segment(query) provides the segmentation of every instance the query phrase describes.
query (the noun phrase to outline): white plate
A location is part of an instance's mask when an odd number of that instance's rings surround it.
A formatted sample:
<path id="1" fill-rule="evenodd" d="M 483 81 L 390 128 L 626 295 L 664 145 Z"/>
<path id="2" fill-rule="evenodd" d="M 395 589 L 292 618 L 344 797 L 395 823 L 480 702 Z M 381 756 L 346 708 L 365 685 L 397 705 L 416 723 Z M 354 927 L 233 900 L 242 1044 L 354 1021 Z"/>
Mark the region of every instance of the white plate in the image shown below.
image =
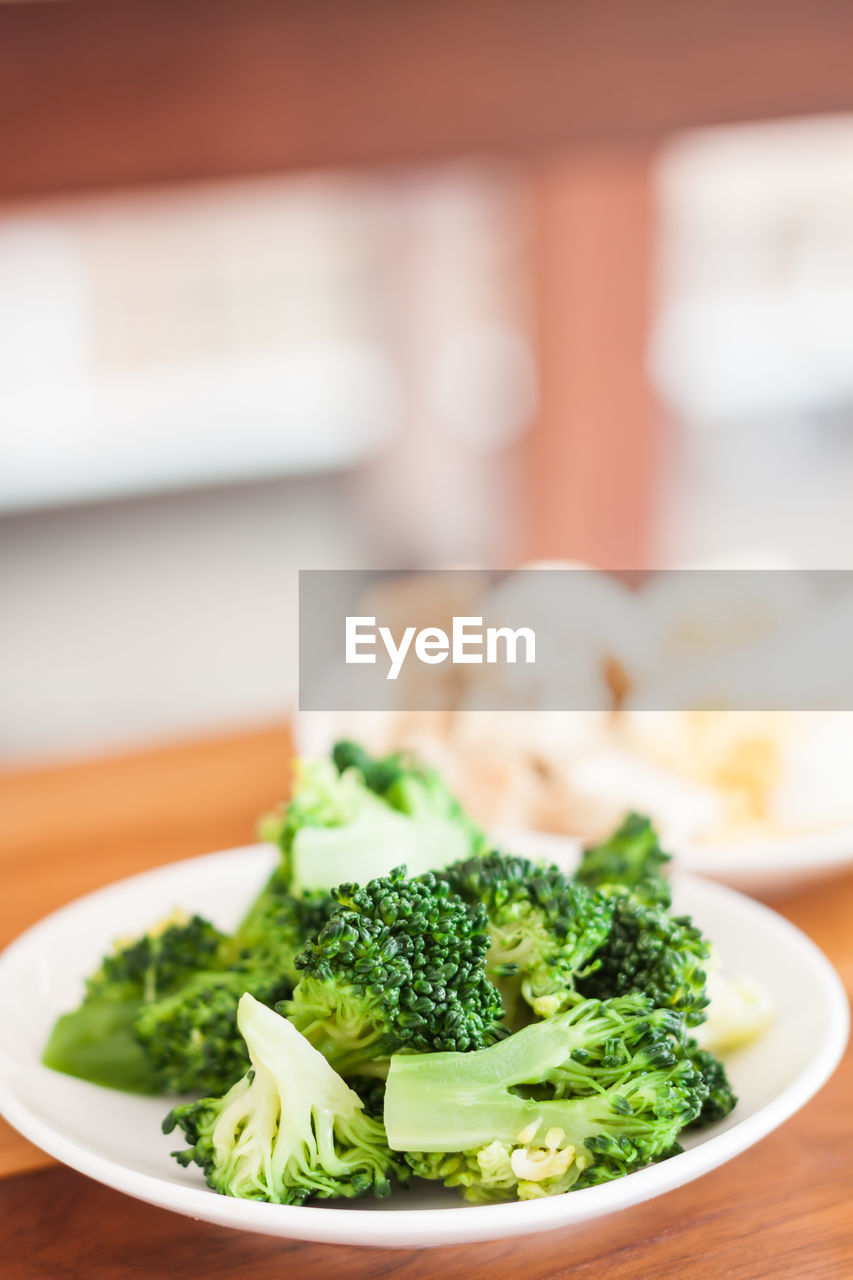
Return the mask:
<path id="1" fill-rule="evenodd" d="M 680 867 L 694 874 L 704 875 L 744 891 L 770 897 L 786 895 L 796 888 L 840 874 L 853 866 L 853 827 L 845 826 L 822 832 L 792 836 L 768 836 L 764 838 L 715 843 L 698 841 L 671 849 Z"/>
<path id="2" fill-rule="evenodd" d="M 83 976 L 94 969 L 113 937 L 139 932 L 177 905 L 197 910 L 225 929 L 233 926 L 272 866 L 275 855 L 268 846 L 251 846 L 178 863 L 114 884 L 53 913 L 14 942 L 0 958 L 0 1111 L 25 1137 L 74 1169 L 147 1202 L 210 1222 L 281 1237 L 370 1246 L 419 1246 L 472 1242 L 565 1226 L 625 1208 L 687 1183 L 748 1148 L 792 1115 L 823 1085 L 841 1058 L 848 1032 L 848 1004 L 838 976 L 812 942 L 775 913 L 727 888 L 684 876 L 675 880 L 676 907 L 691 913 L 716 943 L 726 968 L 733 973 L 752 975 L 768 989 L 778 1012 L 767 1034 L 729 1060 L 730 1073 L 741 1102 L 720 1125 L 688 1139 L 686 1152 L 615 1182 L 548 1199 L 491 1206 L 468 1206 L 440 1187 L 395 1194 L 388 1201 L 293 1207 L 229 1199 L 207 1189 L 198 1170 L 183 1170 L 169 1157 L 176 1138 L 161 1135 L 160 1122 L 170 1104 L 167 1100 L 126 1095 L 57 1074 L 40 1065 L 39 1056 L 55 1016 L 80 1000 Z M 533 837 L 522 851 L 558 853 L 559 840 Z M 573 855 L 568 841 L 563 860 Z"/>

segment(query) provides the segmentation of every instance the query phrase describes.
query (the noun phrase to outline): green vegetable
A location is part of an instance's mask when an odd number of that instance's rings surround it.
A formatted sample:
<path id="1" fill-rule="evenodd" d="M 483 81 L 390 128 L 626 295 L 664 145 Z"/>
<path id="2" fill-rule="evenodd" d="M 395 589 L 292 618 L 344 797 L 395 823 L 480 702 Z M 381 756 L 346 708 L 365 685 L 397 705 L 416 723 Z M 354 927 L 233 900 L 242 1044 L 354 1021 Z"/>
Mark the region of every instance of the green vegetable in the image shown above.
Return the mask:
<path id="1" fill-rule="evenodd" d="M 233 935 L 224 946 L 224 955 L 230 964 L 244 969 L 273 968 L 293 986 L 299 980 L 299 973 L 295 961 L 307 942 L 322 928 L 337 903 L 326 891 L 309 892 L 297 897 L 284 886 L 281 869 L 277 869 L 264 887 Z"/>
<path id="2" fill-rule="evenodd" d="M 246 991 L 270 1006 L 290 995 L 298 976 L 293 959 L 326 918 L 333 903 L 327 894 L 296 900 L 277 884 L 273 893 L 267 886 L 236 933 L 229 939 L 197 915 L 186 921 L 172 921 L 115 950 L 87 984 L 87 994 L 80 1007 L 57 1020 L 43 1057 L 44 1063 L 57 1070 L 107 1086 L 138 1092 L 221 1092 L 246 1070 L 248 1059 L 236 1022 L 238 999 Z"/>
<path id="3" fill-rule="evenodd" d="M 586 997 L 607 998 L 634 993 L 646 995 L 657 1006 L 665 1006 L 683 1013 L 687 1027 L 703 1022 L 708 999 L 706 992 L 706 964 L 709 954 L 709 944 L 689 917 L 672 915 L 662 908 L 647 905 L 624 892 L 614 894 L 615 911 L 609 936 L 595 954 L 588 974 L 579 978 L 576 989 Z"/>
<path id="4" fill-rule="evenodd" d="M 55 1070 L 99 1085 L 141 1094 L 153 1094 L 160 1091 L 157 1075 L 135 1035 L 134 1027 L 141 1005 L 140 1001 L 93 997 L 86 1000 L 78 1009 L 60 1016 L 55 1023 L 42 1056 L 43 1064 Z"/>
<path id="5" fill-rule="evenodd" d="M 87 993 L 79 1008 L 58 1018 L 41 1059 L 47 1067 L 99 1084 L 138 1093 L 157 1093 L 162 1087 L 161 1075 L 136 1036 L 136 1022 L 144 1007 L 174 992 L 195 969 L 215 964 L 224 937 L 214 926 L 197 915 L 187 919 L 173 915 L 140 938 L 118 945 L 87 983 Z"/>
<path id="6" fill-rule="evenodd" d="M 632 812 L 609 838 L 602 843 L 584 852 L 575 879 L 591 889 L 629 889 L 634 898 L 647 904 L 667 908 L 672 904 L 669 882 L 660 869 L 672 860 L 661 848 L 656 830 L 648 818 Z"/>
<path id="7" fill-rule="evenodd" d="M 176 1106 L 163 1123 L 166 1133 L 179 1127 L 190 1145 L 175 1158 L 201 1167 L 210 1186 L 225 1194 L 297 1205 L 307 1199 L 388 1194 L 392 1177 L 420 1176 L 460 1188 L 468 1200 L 482 1202 L 556 1194 L 610 1180 L 677 1151 L 681 1130 L 722 1120 L 737 1101 L 722 1062 L 686 1032 L 706 1020 L 708 943 L 688 917 L 673 915 L 663 852 L 649 820 L 632 813 L 609 839 L 585 853 L 576 876 L 491 848 L 438 776 L 404 752 L 376 759 L 351 742 L 338 742 L 331 759 L 298 767 L 293 798 L 263 829 L 280 848 L 281 860 L 230 937 L 199 916 L 172 916 L 139 938 L 118 944 L 89 980 L 81 1007 L 57 1020 L 44 1055 L 46 1065 L 100 1084 L 140 1092 L 204 1092 L 203 1100 Z M 767 1008 L 742 984 L 720 983 L 723 1026 L 753 1026 Z"/>
<path id="8" fill-rule="evenodd" d="M 489 942 L 483 905 L 471 906 L 452 893 L 448 884 L 429 873 L 415 880 L 406 877 L 404 868 L 396 868 L 387 876 L 370 881 L 366 886 L 344 885 L 332 892 L 337 905 L 315 940 L 311 941 L 295 962 L 303 974 L 290 1001 L 278 1007 L 343 1075 L 381 1073 L 389 1056 L 398 1050 L 477 1049 L 500 1035 L 501 1002 L 484 969 Z"/>
<path id="9" fill-rule="evenodd" d="M 218 1192 L 243 1198 L 299 1205 L 309 1198 L 355 1197 L 370 1191 L 379 1198 L 388 1195 L 396 1163 L 388 1148 L 381 1122 L 365 1114 L 360 1100 L 314 1048 L 287 1021 L 246 994 L 239 1000 L 238 1025 L 246 1044 L 252 1068 L 222 1098 L 208 1098 L 174 1108 L 162 1123 L 165 1134 L 179 1127 L 191 1146 L 174 1154 L 180 1165 L 199 1164 L 209 1185 Z"/>
<path id="10" fill-rule="evenodd" d="M 244 1042 L 237 1029 L 237 1010 L 240 997 L 247 991 L 270 1006 L 290 993 L 291 983 L 274 969 L 266 972 L 259 968 L 248 971 L 236 970 L 197 973 L 174 993 L 140 1009 L 132 1028 L 150 1067 L 154 1071 L 159 1089 L 167 1093 L 207 1092 L 223 1091 L 245 1072 L 248 1064 Z"/>
<path id="11" fill-rule="evenodd" d="M 274 874 L 233 936 L 222 942 L 219 959 L 229 967 L 221 971 L 202 971 L 194 974 L 171 994 L 141 1008 L 133 1028 L 163 1091 L 177 1093 L 199 1091 L 209 1094 L 222 1092 L 246 1071 L 248 1061 L 244 1041 L 237 1028 L 237 1005 L 244 991 L 270 1006 L 290 996 L 299 975 L 294 963 L 296 956 L 327 919 L 334 902 L 328 894 L 313 894 L 299 900 L 284 890 Z"/>
<path id="12" fill-rule="evenodd" d="M 555 866 L 540 866 L 522 857 L 493 852 L 482 858 L 474 858 L 455 864 L 440 874 L 467 903 L 485 905 L 491 942 L 487 960 L 487 973 L 499 988 L 510 1020 L 519 1021 L 521 998 L 538 1016 L 550 1016 L 579 999 L 575 991 L 575 980 L 588 971 L 593 954 L 604 944 L 610 933 L 615 902 L 570 880 Z"/>
<path id="13" fill-rule="evenodd" d="M 470 844 L 472 852 L 483 852 L 489 847 L 486 837 L 467 815 L 458 800 L 449 790 L 438 772 L 422 765 L 410 752 L 399 752 L 380 758 L 371 757 L 360 745 L 345 740 L 335 743 L 332 754 L 334 763 L 340 774 L 355 768 L 362 776 L 367 786 L 395 810 L 417 819 L 428 820 L 440 819 L 458 826 Z"/>
<path id="14" fill-rule="evenodd" d="M 556 1016 L 531 1024 L 500 1043 L 473 1053 L 398 1054 L 392 1057 L 386 1082 L 384 1120 L 390 1147 L 403 1153 L 415 1174 L 461 1188 L 466 1199 L 477 1202 L 549 1195 L 610 1180 L 675 1152 L 679 1132 L 699 1115 L 708 1091 L 703 1077 L 693 1066 L 681 1040 L 681 1018 L 670 1010 L 657 1010 L 641 996 L 603 1002 L 590 1000 Z"/>
<path id="15" fill-rule="evenodd" d="M 187 918 L 179 912 L 169 917 L 137 939 L 117 944 L 112 953 L 106 956 L 100 968 L 87 982 L 87 994 L 108 997 L 118 991 L 138 994 L 140 1000 L 151 1001 L 161 994 L 172 990 L 195 971 L 215 961 L 224 936 L 209 922 L 197 915 Z"/>
<path id="16" fill-rule="evenodd" d="M 702 1074 L 708 1093 L 699 1115 L 693 1123 L 696 1128 L 707 1126 L 723 1119 L 733 1110 L 737 1103 L 737 1098 L 730 1083 L 724 1064 L 709 1050 L 700 1048 L 692 1038 L 685 1041 L 688 1054 L 695 1068 Z"/>
<path id="17" fill-rule="evenodd" d="M 297 766 L 293 796 L 287 805 L 263 821 L 261 835 L 278 845 L 282 853 L 281 879 L 296 897 L 310 890 L 328 890 L 357 878 L 360 883 L 387 874 L 393 867 L 405 863 L 412 875 L 438 868 L 486 848 L 485 836 L 473 825 L 438 775 L 420 767 L 403 755 L 374 760 L 352 744 L 338 743 L 333 761 L 300 762 Z"/>

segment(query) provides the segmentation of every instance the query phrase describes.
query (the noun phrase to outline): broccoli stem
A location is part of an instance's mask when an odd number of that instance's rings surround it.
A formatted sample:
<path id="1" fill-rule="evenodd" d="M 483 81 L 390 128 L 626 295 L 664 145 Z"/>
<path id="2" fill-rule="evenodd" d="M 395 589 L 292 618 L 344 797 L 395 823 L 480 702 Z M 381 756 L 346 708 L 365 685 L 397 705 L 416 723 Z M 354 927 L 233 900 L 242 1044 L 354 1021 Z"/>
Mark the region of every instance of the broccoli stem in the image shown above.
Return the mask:
<path id="1" fill-rule="evenodd" d="M 135 1022 L 144 1003 L 140 1000 L 119 1001 L 106 998 L 90 997 L 77 1009 L 61 1016 L 54 1026 L 42 1058 L 44 1065 L 60 1072 L 103 1086 L 141 1094 L 156 1094 L 161 1090 L 158 1073 L 135 1036 Z"/>
<path id="2" fill-rule="evenodd" d="M 532 1025 L 486 1049 L 464 1054 L 393 1055 L 386 1085 L 384 1119 L 391 1149 L 413 1152 L 462 1152 L 483 1147 L 492 1142 L 534 1144 L 559 1129 L 559 1145 L 580 1147 L 603 1130 L 617 1138 L 623 1133 L 643 1142 L 647 1156 L 658 1155 L 671 1146 L 678 1129 L 697 1115 L 704 1092 L 698 1095 L 692 1111 L 669 1101 L 669 1083 L 680 1062 L 689 1069 L 683 1051 L 663 1045 L 680 1027 L 680 1021 L 667 1011 L 655 1034 L 650 1025 L 661 1014 L 635 1007 L 623 1018 L 612 1002 L 588 1001 L 565 1013 Z M 556 1077 L 559 1092 L 561 1074 L 581 1087 L 585 1097 L 528 1096 Z M 604 1042 L 608 1050 L 598 1066 L 585 1072 L 582 1066 L 590 1057 L 589 1047 Z M 634 1053 L 618 1051 L 622 1036 L 634 1042 Z"/>

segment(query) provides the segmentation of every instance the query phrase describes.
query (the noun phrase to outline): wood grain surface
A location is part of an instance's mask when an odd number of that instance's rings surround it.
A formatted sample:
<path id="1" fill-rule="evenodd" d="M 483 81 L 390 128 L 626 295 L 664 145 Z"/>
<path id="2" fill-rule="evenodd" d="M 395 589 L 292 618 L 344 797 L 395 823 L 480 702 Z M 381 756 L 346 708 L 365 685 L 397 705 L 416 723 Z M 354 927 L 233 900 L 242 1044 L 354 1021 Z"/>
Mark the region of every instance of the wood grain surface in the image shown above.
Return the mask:
<path id="1" fill-rule="evenodd" d="M 0 192 L 9 195 L 343 165 L 406 163 L 472 154 L 521 155 L 548 149 L 653 140 L 681 127 L 852 109 L 853 81 L 850 71 L 853 7 L 838 0 L 434 0 L 180 0 L 49 0 L 40 4 L 0 3 Z"/>
<path id="2" fill-rule="evenodd" d="M 272 1274 L 319 1280 L 334 1271 L 343 1280 L 374 1280 L 392 1273 L 397 1280 L 466 1280 L 470 1277 L 599 1280 L 845 1280 L 853 1274 L 853 1060 L 849 1052 L 835 1076 L 815 1100 L 772 1136 L 722 1169 L 660 1199 L 585 1226 L 490 1244 L 407 1252 L 329 1247 L 267 1239 L 203 1224 L 134 1201 L 49 1161 L 4 1127 L 0 1137 L 0 1272 L 6 1280 L 233 1280 L 266 1280 Z M 251 839 L 256 816 L 285 791 L 289 744 L 285 730 L 273 729 L 255 734 L 0 779 L 1 873 L 0 942 L 5 942 L 50 909 L 98 885 L 151 866 Z M 773 904 L 813 936 L 840 970 L 848 991 L 853 991 L 853 876 L 846 876 Z"/>

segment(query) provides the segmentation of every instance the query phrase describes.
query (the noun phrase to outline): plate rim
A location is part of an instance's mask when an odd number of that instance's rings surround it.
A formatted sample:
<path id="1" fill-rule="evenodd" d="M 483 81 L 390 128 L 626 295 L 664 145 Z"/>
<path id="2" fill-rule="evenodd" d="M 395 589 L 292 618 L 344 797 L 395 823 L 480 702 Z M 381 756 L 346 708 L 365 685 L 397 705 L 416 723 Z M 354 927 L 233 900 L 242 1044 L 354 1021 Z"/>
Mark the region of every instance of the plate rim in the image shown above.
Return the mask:
<path id="1" fill-rule="evenodd" d="M 387 1213 L 323 1205 L 287 1206 L 231 1199 L 204 1188 L 182 1185 L 124 1165 L 56 1129 L 22 1102 L 14 1090 L 14 1072 L 25 1068 L 0 1043 L 0 1055 L 12 1068 L 11 1076 L 0 1069 L 0 1114 L 27 1139 L 74 1171 L 155 1206 L 233 1228 L 280 1237 L 321 1243 L 400 1248 L 471 1243 L 565 1227 L 624 1209 L 683 1186 L 747 1150 L 798 1111 L 818 1092 L 837 1068 L 847 1045 L 850 1015 L 847 994 L 839 976 L 817 944 L 790 921 L 766 905 L 726 885 L 676 869 L 674 879 L 722 903 L 733 900 L 762 916 L 818 972 L 829 1013 L 829 1031 L 820 1051 L 787 1087 L 742 1121 L 668 1160 L 636 1171 L 625 1178 L 565 1195 L 532 1201 L 395 1210 Z M 253 843 L 171 862 L 110 883 L 57 908 L 25 930 L 0 953 L 0 975 L 19 950 L 32 945 L 44 931 L 80 906 L 180 869 L 196 868 L 267 849 L 274 861 L 273 846 Z M 551 835 L 547 840 L 570 844 L 573 838 Z"/>

